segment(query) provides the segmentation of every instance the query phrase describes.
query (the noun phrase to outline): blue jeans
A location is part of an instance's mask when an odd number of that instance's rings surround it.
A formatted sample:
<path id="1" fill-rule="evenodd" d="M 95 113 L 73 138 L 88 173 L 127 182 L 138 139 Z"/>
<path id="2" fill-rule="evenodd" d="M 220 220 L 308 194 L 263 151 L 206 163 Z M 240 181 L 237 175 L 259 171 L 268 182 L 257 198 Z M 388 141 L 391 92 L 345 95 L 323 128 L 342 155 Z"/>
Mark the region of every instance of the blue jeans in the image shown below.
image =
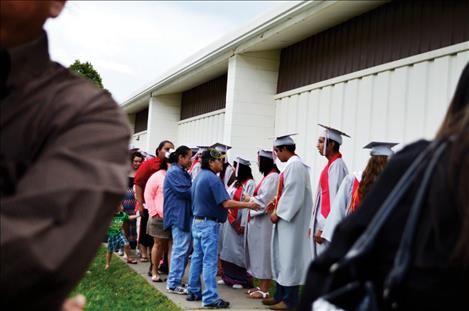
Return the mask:
<path id="1" fill-rule="evenodd" d="M 278 283 L 276 283 L 276 290 L 274 295 L 274 299 L 277 301 L 283 301 L 288 307 L 289 308 L 294 308 L 298 305 L 299 301 L 299 286 L 283 286 Z"/>
<path id="2" fill-rule="evenodd" d="M 193 248 L 189 277 L 188 292 L 198 297 L 202 296 L 202 304 L 205 305 L 211 304 L 216 302 L 220 299 L 217 290 L 217 282 L 216 277 L 217 269 L 218 251 L 219 229 L 220 224 L 214 221 L 208 220 L 200 220 L 194 219 L 192 227 Z M 201 295 L 201 285 L 200 276 L 202 272 L 203 274 L 205 289 Z"/>
<path id="3" fill-rule="evenodd" d="M 172 249 L 170 269 L 167 284 L 167 288 L 173 289 L 178 286 L 181 286 L 182 279 L 184 274 L 185 267 L 191 240 L 191 233 L 182 231 L 181 229 L 175 226 L 172 226 Z"/>

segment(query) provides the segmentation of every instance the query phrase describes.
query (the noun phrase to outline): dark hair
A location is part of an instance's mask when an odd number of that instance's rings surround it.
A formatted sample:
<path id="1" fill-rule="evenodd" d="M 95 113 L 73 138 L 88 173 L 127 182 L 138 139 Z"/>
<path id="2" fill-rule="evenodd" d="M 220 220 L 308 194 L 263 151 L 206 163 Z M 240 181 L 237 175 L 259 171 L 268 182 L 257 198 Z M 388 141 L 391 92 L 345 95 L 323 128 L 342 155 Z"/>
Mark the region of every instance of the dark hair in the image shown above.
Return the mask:
<path id="1" fill-rule="evenodd" d="M 164 145 L 168 143 L 174 146 L 174 145 L 171 141 L 167 140 L 162 140 L 164 141 L 161 141 L 157 148 L 155 152 L 156 157 L 158 157 L 158 154 L 160 150 L 164 147 Z"/>
<path id="2" fill-rule="evenodd" d="M 135 157 L 139 157 L 143 159 L 141 160 L 144 160 L 144 156 L 139 152 L 137 151 L 135 151 L 131 153 L 130 156 L 130 160 L 132 163 Z"/>
<path id="3" fill-rule="evenodd" d="M 251 170 L 250 166 L 245 165 L 241 164 L 238 161 L 237 166 L 238 166 L 237 169 L 238 173 L 236 177 L 235 187 L 239 187 L 243 184 L 242 183 L 249 179 L 253 179 L 252 171 Z"/>
<path id="4" fill-rule="evenodd" d="M 463 70 L 459 80 L 453 97 L 447 111 L 446 115 L 436 136 L 437 139 L 446 139 L 451 136 L 455 137 L 455 142 L 451 146 L 446 168 L 446 179 L 451 181 L 451 186 L 455 191 L 456 196 L 455 200 L 457 208 L 461 216 L 462 222 L 461 229 L 455 249 L 452 255 L 453 259 L 460 262 L 467 270 L 469 267 L 469 237 L 469 204 L 469 191 L 467 191 L 469 179 L 469 163 L 467 153 L 469 148 L 469 64 L 468 62 Z"/>
<path id="5" fill-rule="evenodd" d="M 388 156 L 371 156 L 364 171 L 363 172 L 361 181 L 358 188 L 358 195 L 361 201 L 362 201 L 380 174 L 381 174 L 388 162 Z"/>
<path id="6" fill-rule="evenodd" d="M 170 156 L 168 160 L 169 163 L 173 164 L 178 162 L 180 156 L 186 156 L 191 149 L 188 147 L 184 145 L 180 146 L 170 155 Z"/>
<path id="7" fill-rule="evenodd" d="M 333 149 L 331 149 L 335 152 L 339 152 L 340 150 L 340 145 L 337 141 L 330 139 L 327 140 L 327 145 L 331 144 L 329 143 L 334 143 L 333 145 Z"/>
<path id="8" fill-rule="evenodd" d="M 259 171 L 265 176 L 271 172 L 273 168 L 278 173 L 279 171 L 276 165 L 273 160 L 273 159 L 267 157 L 259 156 Z"/>
<path id="9" fill-rule="evenodd" d="M 165 158 L 161 160 L 159 170 L 167 170 L 168 168 L 168 160 L 165 156 Z"/>
<path id="10" fill-rule="evenodd" d="M 292 145 L 284 145 L 276 146 L 277 149 L 282 150 L 285 148 L 288 151 L 292 153 L 294 153 L 296 149 L 296 145 L 294 144 Z"/>
<path id="11" fill-rule="evenodd" d="M 213 159 L 210 154 L 210 151 L 206 150 L 207 151 L 203 151 L 201 155 L 201 168 L 204 169 L 210 169 L 209 165 L 209 161 L 212 159 Z"/>

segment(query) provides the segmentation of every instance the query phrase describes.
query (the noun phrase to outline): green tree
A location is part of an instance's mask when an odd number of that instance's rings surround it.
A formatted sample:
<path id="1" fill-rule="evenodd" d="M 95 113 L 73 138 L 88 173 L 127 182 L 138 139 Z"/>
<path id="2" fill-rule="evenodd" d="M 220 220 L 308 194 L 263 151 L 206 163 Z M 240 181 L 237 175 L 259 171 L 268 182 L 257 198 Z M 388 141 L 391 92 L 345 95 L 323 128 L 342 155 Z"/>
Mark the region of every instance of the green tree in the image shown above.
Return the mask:
<path id="1" fill-rule="evenodd" d="M 93 65 L 89 62 L 83 62 L 83 63 L 79 60 L 75 60 L 75 62 L 68 68 L 73 71 L 79 75 L 89 80 L 95 84 L 98 88 L 102 89 L 111 96 L 111 93 L 106 89 L 104 87 L 102 83 L 102 79 L 99 73 L 94 69 Z"/>

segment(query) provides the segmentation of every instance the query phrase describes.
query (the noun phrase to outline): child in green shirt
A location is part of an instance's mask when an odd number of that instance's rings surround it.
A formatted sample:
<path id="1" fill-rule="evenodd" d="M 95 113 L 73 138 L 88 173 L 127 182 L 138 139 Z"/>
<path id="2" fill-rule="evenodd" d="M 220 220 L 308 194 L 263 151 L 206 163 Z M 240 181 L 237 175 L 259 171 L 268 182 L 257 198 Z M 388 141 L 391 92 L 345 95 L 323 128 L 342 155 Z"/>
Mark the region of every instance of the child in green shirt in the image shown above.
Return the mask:
<path id="1" fill-rule="evenodd" d="M 125 237 L 122 230 L 124 222 L 128 220 L 132 220 L 141 216 L 139 215 L 129 215 L 123 211 L 122 205 L 119 205 L 117 211 L 114 215 L 112 219 L 111 224 L 108 230 L 108 246 L 107 244 L 108 251 L 106 255 L 106 263 L 105 270 L 109 269 L 112 256 L 112 253 L 124 247 L 125 254 L 127 255 L 127 263 L 132 264 L 137 264 L 137 260 L 130 257 L 130 248 L 129 243 Z"/>

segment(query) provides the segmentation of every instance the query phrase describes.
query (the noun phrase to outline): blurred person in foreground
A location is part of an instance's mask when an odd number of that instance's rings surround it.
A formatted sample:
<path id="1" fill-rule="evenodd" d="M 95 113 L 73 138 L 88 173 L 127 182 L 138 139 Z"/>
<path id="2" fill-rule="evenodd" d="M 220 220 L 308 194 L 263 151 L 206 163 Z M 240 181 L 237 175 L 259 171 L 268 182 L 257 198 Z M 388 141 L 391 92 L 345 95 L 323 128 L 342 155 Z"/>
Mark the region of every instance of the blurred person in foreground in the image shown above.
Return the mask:
<path id="1" fill-rule="evenodd" d="M 0 218 L 0 288 L 2 295 L 0 306 L 1 310 L 20 310 L 32 308 L 36 310 L 78 310 L 84 307 L 83 299 L 63 301 L 79 280 L 94 257 L 114 213 L 125 192 L 128 169 L 127 147 L 130 133 L 125 116 L 114 101 L 104 92 L 60 65 L 51 61 L 48 52 L 48 38 L 42 27 L 48 18 L 58 17 L 66 1 L 2 1 L 0 13 L 0 130 L 1 145 L 0 160 L 0 197 L 1 201 Z"/>
<path id="2" fill-rule="evenodd" d="M 435 138 L 440 143 L 445 142 L 449 144 L 444 151 L 434 170 L 424 196 L 423 207 L 416 230 L 412 259 L 404 281 L 400 284 L 397 304 L 393 305 L 394 310 L 466 310 L 469 306 L 469 228 L 469 63 L 463 71 L 445 117 Z M 420 140 L 407 146 L 392 157 L 386 168 L 366 196 L 358 209 L 337 226 L 328 249 L 310 265 L 299 310 L 311 310 L 311 304 L 319 297 L 324 294 L 325 284 L 332 265 L 344 257 L 347 252 L 368 226 L 401 177 L 418 155 L 429 147 L 430 141 Z M 398 209 L 393 212 L 381 230 L 372 250 L 366 258 L 367 268 L 367 275 L 358 274 L 357 278 L 371 278 L 377 293 L 382 293 L 385 279 L 393 265 L 409 213 L 424 172 L 420 171 L 410 188 L 399 202 Z M 379 309 L 389 309 L 382 296 L 378 294 L 376 298 Z"/>

